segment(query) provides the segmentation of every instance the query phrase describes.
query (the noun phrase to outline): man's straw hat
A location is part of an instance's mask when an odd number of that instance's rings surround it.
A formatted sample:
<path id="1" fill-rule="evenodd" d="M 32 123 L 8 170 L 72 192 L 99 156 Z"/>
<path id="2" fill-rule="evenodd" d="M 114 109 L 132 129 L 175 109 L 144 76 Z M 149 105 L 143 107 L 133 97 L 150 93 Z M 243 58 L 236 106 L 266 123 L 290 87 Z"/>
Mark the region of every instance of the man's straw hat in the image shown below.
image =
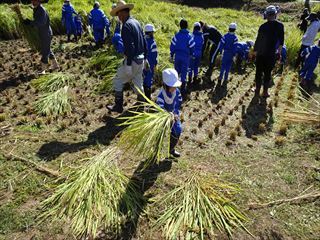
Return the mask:
<path id="1" fill-rule="evenodd" d="M 134 5 L 132 4 L 126 4 L 126 2 L 122 0 L 120 0 L 117 4 L 115 8 L 112 9 L 110 13 L 112 17 L 113 16 L 116 16 L 119 11 L 126 9 L 132 10 L 134 7 Z"/>

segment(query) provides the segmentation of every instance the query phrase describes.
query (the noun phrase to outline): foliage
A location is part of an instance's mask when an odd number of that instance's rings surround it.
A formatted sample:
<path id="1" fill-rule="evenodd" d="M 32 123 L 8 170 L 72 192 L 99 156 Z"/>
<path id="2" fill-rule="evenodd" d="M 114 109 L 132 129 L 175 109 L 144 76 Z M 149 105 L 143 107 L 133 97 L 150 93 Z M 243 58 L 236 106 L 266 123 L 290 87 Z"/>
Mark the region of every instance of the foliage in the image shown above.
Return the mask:
<path id="1" fill-rule="evenodd" d="M 95 56 L 93 57 L 92 58 L 88 65 L 89 68 L 96 71 L 99 76 L 102 77 L 102 82 L 97 86 L 96 91 L 99 93 L 108 93 L 112 91 L 113 89 L 113 79 L 121 62 L 123 59 L 118 56 L 114 51 L 109 48 L 108 49 L 100 52 Z"/>
<path id="2" fill-rule="evenodd" d="M 46 116 L 51 115 L 55 117 L 59 115 L 65 114 L 71 112 L 71 107 L 69 95 L 69 90 L 68 85 L 64 87 L 59 89 L 54 92 L 44 94 L 41 98 L 37 100 L 35 104 L 35 108 L 38 113 Z"/>
<path id="3" fill-rule="evenodd" d="M 234 228 L 242 228 L 248 232 L 244 225 L 247 220 L 246 216 L 238 210 L 237 206 L 230 199 L 239 189 L 229 184 L 214 178 L 202 175 L 198 173 L 193 173 L 178 186 L 163 196 L 159 201 L 155 203 L 161 211 L 160 217 L 155 222 L 154 227 L 158 229 L 161 228 L 164 234 L 166 239 L 177 239 L 181 237 L 184 239 L 213 239 L 215 230 L 227 233 L 230 237 Z"/>
<path id="4" fill-rule="evenodd" d="M 143 199 L 136 190 L 136 185 L 126 177 L 117 166 L 115 162 L 117 154 L 116 150 L 111 148 L 104 151 L 91 159 L 84 165 L 70 174 L 67 180 L 56 188 L 54 194 L 44 201 L 42 205 L 44 212 L 39 219 L 51 218 L 56 219 L 67 217 L 71 222 L 71 227 L 74 233 L 78 236 L 91 236 L 95 238 L 99 227 L 115 232 L 119 231 L 125 219 L 135 216 L 139 202 Z"/>
<path id="5" fill-rule="evenodd" d="M 41 91 L 48 92 L 52 92 L 69 85 L 72 80 L 73 80 L 73 76 L 70 74 L 65 73 L 61 72 L 55 72 L 57 73 L 52 73 L 40 76 L 39 78 L 32 81 L 32 86 Z"/>
<path id="6" fill-rule="evenodd" d="M 129 111 L 134 115 L 132 116 L 118 118 L 125 121 L 119 125 L 127 127 L 122 132 L 118 144 L 124 151 L 148 159 L 145 165 L 152 164 L 155 159 L 159 161 L 164 153 L 165 157 L 169 156 L 169 149 L 170 135 L 172 119 L 172 115 L 150 100 L 145 97 L 146 101 L 145 103 L 141 103 L 141 107 L 148 109 L 148 112 L 144 111 L 141 112 L 137 111 Z"/>
<path id="7" fill-rule="evenodd" d="M 22 14 L 21 9 L 19 4 L 15 4 L 12 8 L 16 13 L 18 17 L 19 20 L 18 25 L 24 39 L 26 39 L 26 40 L 31 48 L 32 49 L 38 51 L 42 50 L 41 49 L 41 44 L 38 31 L 35 27 L 29 25 L 25 25 L 23 22 L 24 18 L 25 19 L 27 18 Z"/>
<path id="8" fill-rule="evenodd" d="M 301 31 L 296 27 L 292 27 L 286 36 L 285 41 L 287 49 L 287 55 L 288 63 L 292 65 L 294 65 L 294 63 L 297 57 L 299 50 L 300 50 L 302 35 Z"/>
<path id="9" fill-rule="evenodd" d="M 9 5 L 5 4 L 1 4 L 0 7 L 0 39 L 9 40 L 7 39 L 12 39 L 16 38 L 21 37 L 21 35 L 19 31 L 19 22 L 17 18 L 17 15 L 10 9 Z"/>

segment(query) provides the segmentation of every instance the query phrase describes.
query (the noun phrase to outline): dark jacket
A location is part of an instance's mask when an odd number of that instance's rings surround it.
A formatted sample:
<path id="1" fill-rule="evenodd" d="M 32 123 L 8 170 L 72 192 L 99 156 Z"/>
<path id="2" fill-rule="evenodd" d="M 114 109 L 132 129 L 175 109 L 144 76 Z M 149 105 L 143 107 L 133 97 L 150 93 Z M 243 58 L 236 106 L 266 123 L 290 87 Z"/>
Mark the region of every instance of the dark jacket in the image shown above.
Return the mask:
<path id="1" fill-rule="evenodd" d="M 50 26 L 50 19 L 48 14 L 44 7 L 40 4 L 39 6 L 33 9 L 33 16 L 34 20 L 32 22 L 31 20 L 31 25 L 37 27 L 39 32 L 40 39 L 43 41 L 44 41 L 52 36 L 52 30 Z"/>
<path id="2" fill-rule="evenodd" d="M 284 26 L 281 22 L 274 20 L 276 21 L 268 21 L 261 25 L 259 29 L 257 39 L 256 38 L 254 49 L 257 53 L 257 55 L 262 56 L 268 57 L 270 56 L 275 57 L 276 49 L 277 44 L 284 46 Z"/>
<path id="3" fill-rule="evenodd" d="M 218 45 L 222 37 L 222 35 L 215 27 L 211 26 L 205 26 L 203 29 L 204 42 L 204 46 L 206 46 L 208 42 L 213 43 L 216 45 Z"/>
<path id="4" fill-rule="evenodd" d="M 127 58 L 127 64 L 129 67 L 132 63 L 132 61 L 136 61 L 138 64 L 141 59 L 146 59 L 147 55 L 147 46 L 146 41 L 144 37 L 143 31 L 139 22 L 135 19 L 131 17 L 129 17 L 124 23 L 122 27 L 121 34 L 122 39 L 123 41 L 124 49 L 124 53 Z"/>

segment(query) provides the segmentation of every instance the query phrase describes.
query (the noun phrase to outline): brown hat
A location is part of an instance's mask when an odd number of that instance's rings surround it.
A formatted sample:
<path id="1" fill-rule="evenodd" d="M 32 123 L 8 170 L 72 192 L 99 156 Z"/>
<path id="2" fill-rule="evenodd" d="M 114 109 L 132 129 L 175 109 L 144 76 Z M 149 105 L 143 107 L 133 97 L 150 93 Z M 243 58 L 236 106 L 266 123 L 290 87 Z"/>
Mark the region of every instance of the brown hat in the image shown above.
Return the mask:
<path id="1" fill-rule="evenodd" d="M 122 0 L 118 0 L 120 1 L 116 4 L 116 7 L 111 10 L 110 15 L 112 16 L 116 16 L 119 11 L 126 9 L 132 10 L 134 7 L 134 5 L 132 4 L 126 4 L 126 2 Z"/>

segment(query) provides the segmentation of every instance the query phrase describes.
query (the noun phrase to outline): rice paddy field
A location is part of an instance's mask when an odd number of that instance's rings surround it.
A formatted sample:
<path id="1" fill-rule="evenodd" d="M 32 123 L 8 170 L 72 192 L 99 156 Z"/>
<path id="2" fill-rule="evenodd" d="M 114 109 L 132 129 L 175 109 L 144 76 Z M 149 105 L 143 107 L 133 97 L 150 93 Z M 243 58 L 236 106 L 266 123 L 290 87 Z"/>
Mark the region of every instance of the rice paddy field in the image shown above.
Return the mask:
<path id="1" fill-rule="evenodd" d="M 121 116 L 107 112 L 106 105 L 113 103 L 111 80 L 121 59 L 108 43 L 101 49 L 96 49 L 89 33 L 77 43 L 67 43 L 60 21 L 62 0 L 46 3 L 55 34 L 52 46 L 61 68 L 60 72 L 52 72 L 40 77 L 37 73 L 40 58 L 21 37 L 18 18 L 10 5 L 0 3 L 0 239 L 53 239 L 204 239 L 315 240 L 320 239 L 320 139 L 319 124 L 310 124 L 319 121 L 320 71 L 318 66 L 315 73 L 315 88 L 310 101 L 300 101 L 299 76 L 291 66 L 299 48 L 301 35 L 296 28 L 299 13 L 291 10 L 304 8 L 297 3 L 285 9 L 279 17 L 285 25 L 289 62 L 282 74 L 275 71 L 269 99 L 256 102 L 253 98 L 255 69 L 253 64 L 249 65 L 243 74 L 233 72 L 227 84 L 217 85 L 219 68 L 215 68 L 211 79 L 205 78 L 206 59 L 200 71 L 200 84 L 191 88 L 190 96 L 183 104 L 181 120 L 184 129 L 177 148 L 183 155 L 178 159 L 164 159 L 166 150 L 151 145 L 148 152 L 140 152 L 149 142 L 141 140 L 140 149 L 130 152 L 130 143 L 134 144 L 131 132 L 125 132 L 125 121 L 132 113 L 125 111 Z M 142 24 L 153 23 L 157 30 L 155 36 L 160 54 L 159 63 L 152 96 L 155 101 L 161 82 L 161 69 L 172 66 L 169 60 L 169 47 L 172 36 L 178 29 L 179 21 L 182 17 L 186 18 L 191 26 L 193 22 L 203 20 L 215 26 L 224 34 L 230 22 L 238 22 L 237 34 L 240 41 L 254 40 L 258 29 L 263 20 L 257 9 L 239 10 L 219 8 L 202 9 L 163 1 L 145 0 L 134 0 L 135 7 L 132 13 Z M 297 109 L 297 105 L 312 109 L 313 118 L 306 124 L 294 124 L 286 122 L 285 112 Z M 93 0 L 73 0 L 73 5 L 84 17 L 90 11 Z M 132 108 L 136 102 L 136 95 L 131 88 L 126 87 L 124 109 Z M 102 8 L 108 15 L 112 1 L 103 1 Z M 22 6 L 22 15 L 31 16 L 30 7 Z M 149 155 L 158 152 L 156 163 L 150 164 Z M 155 108 L 155 112 L 163 117 L 163 123 L 167 124 L 167 117 Z M 150 137 L 150 142 L 163 142 L 158 139 Z M 268 3 L 261 1 L 257 4 L 262 8 Z M 155 119 L 146 114 L 151 121 Z M 140 136 L 136 128 L 134 133 Z"/>

